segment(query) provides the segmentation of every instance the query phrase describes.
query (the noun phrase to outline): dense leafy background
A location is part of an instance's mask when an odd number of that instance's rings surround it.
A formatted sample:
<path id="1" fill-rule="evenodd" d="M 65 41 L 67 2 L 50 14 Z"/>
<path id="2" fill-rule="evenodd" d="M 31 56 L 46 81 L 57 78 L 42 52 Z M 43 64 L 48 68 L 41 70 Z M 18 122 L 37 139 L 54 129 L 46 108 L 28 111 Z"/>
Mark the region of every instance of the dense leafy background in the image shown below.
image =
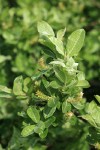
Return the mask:
<path id="1" fill-rule="evenodd" d="M 18 0 L 12 1 L 14 0 L 0 0 L 0 84 L 5 85 L 12 88 L 14 78 L 19 75 L 23 75 L 24 77 L 29 76 L 36 74 L 39 69 L 41 69 L 42 56 L 45 57 L 43 54 L 43 48 L 38 41 L 37 22 L 41 20 L 45 20 L 51 25 L 55 32 L 60 29 L 66 28 L 66 33 L 64 41 L 66 45 L 66 37 L 73 31 L 79 28 L 84 28 L 86 31 L 86 37 L 84 45 L 77 59 L 80 63 L 80 70 L 85 71 L 86 77 L 90 82 L 92 86 L 89 90 L 85 90 L 86 95 L 88 99 L 86 100 L 90 100 L 93 94 L 100 94 L 100 33 L 100 1 L 98 0 L 75 0 L 77 1 L 69 0 L 54 0 L 50 1 L 42 0 L 23 0 L 25 1 Z M 51 133 L 47 141 L 40 141 L 40 139 L 34 139 L 34 143 L 30 139 L 30 143 L 26 142 L 28 139 L 24 139 L 20 140 L 20 133 L 18 130 L 18 126 L 20 130 L 21 122 L 21 118 L 17 114 L 18 110 L 19 112 L 25 104 L 23 102 L 11 100 L 9 101 L 0 98 L 0 140 L 1 144 L 5 149 L 9 143 L 13 142 L 11 139 L 13 131 L 14 132 L 13 136 L 14 141 L 16 138 L 18 141 L 16 150 L 20 148 L 17 146 L 21 144 L 24 145 L 24 149 L 29 149 L 30 145 L 38 143 L 34 149 L 39 149 L 42 142 L 41 150 L 47 149 L 45 147 L 50 147 L 52 149 L 64 149 L 66 144 L 67 135 L 65 135 L 65 131 L 58 128 L 56 132 L 51 129 Z M 74 147 L 75 150 L 81 149 L 86 150 L 88 149 L 88 144 L 84 141 L 85 135 L 76 143 L 76 138 L 80 139 L 79 138 L 81 133 L 80 134 L 79 128 L 83 128 L 80 124 L 78 129 L 72 128 L 73 132 L 69 131 L 71 140 L 69 139 L 68 145 L 66 149 L 72 150 L 70 149 Z M 79 133 L 75 139 L 71 138 L 76 135 L 77 131 Z M 93 134 L 93 131 L 90 132 Z M 82 147 L 84 144 L 84 148 Z M 48 144 L 53 143 L 50 145 Z"/>

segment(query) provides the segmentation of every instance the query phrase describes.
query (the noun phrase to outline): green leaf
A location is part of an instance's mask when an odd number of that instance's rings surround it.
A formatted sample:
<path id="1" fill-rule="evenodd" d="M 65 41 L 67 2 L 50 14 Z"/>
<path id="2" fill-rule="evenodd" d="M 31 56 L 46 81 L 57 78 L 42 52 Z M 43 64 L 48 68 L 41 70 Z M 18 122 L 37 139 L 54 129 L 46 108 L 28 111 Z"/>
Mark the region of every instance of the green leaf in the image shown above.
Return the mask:
<path id="1" fill-rule="evenodd" d="M 78 54 L 78 53 L 82 47 L 84 42 L 85 34 L 85 33 L 84 29 L 79 29 L 75 31 L 68 37 L 67 48 L 67 54 L 69 57 L 73 56 L 77 56 Z"/>
<path id="2" fill-rule="evenodd" d="M 62 102 L 58 101 L 57 106 L 56 106 L 58 110 L 60 109 L 61 103 Z"/>
<path id="3" fill-rule="evenodd" d="M 85 115 L 83 115 L 82 118 L 88 121 L 92 126 L 97 127 L 97 126 L 94 120 L 91 115 L 87 114 Z"/>
<path id="4" fill-rule="evenodd" d="M 98 129 L 100 130 L 100 107 L 97 106 L 97 108 L 96 112 L 91 115 L 94 120 L 96 124 Z"/>
<path id="5" fill-rule="evenodd" d="M 39 133 L 39 136 L 43 139 L 47 136 L 48 132 L 48 129 L 45 129 L 45 130 Z"/>
<path id="6" fill-rule="evenodd" d="M 54 58 L 56 57 L 55 54 L 55 50 L 56 48 L 53 42 L 50 41 L 52 40 L 48 37 L 46 37 L 44 36 L 43 38 L 39 40 L 41 44 L 42 44 L 49 48 L 50 49 L 44 49 L 43 51 L 48 55 Z"/>
<path id="7" fill-rule="evenodd" d="M 58 53 L 64 56 L 64 49 L 63 42 L 56 39 L 55 43 L 56 49 Z"/>
<path id="8" fill-rule="evenodd" d="M 66 81 L 66 76 L 65 72 L 62 67 L 57 66 L 53 66 L 55 67 L 53 68 L 56 76 L 62 83 L 65 83 Z"/>
<path id="9" fill-rule="evenodd" d="M 0 55 L 0 63 L 2 63 L 6 61 L 6 60 L 10 60 L 11 58 L 11 56 L 8 56 Z"/>
<path id="10" fill-rule="evenodd" d="M 83 80 L 81 81 L 85 80 L 85 74 L 84 73 L 80 71 L 77 75 L 78 79 L 79 80 Z"/>
<path id="11" fill-rule="evenodd" d="M 75 63 L 75 60 L 71 57 L 67 59 L 66 67 L 66 71 L 67 69 L 68 74 L 72 76 L 72 75 L 76 76 L 77 69 L 78 63 Z"/>
<path id="12" fill-rule="evenodd" d="M 39 121 L 37 125 L 34 130 L 34 132 L 39 134 L 40 133 L 44 131 L 45 127 L 45 123 L 43 121 Z"/>
<path id="13" fill-rule="evenodd" d="M 54 81 L 50 82 L 49 86 L 55 89 L 57 89 L 61 87 L 61 86 L 57 81 Z"/>
<path id="14" fill-rule="evenodd" d="M 29 125 L 27 126 L 22 130 L 21 135 L 24 137 L 31 135 L 34 131 L 35 125 Z"/>
<path id="15" fill-rule="evenodd" d="M 49 63 L 51 64 L 63 67 L 63 68 L 67 68 L 66 67 L 65 63 L 60 60 L 55 60 L 57 61 L 53 61 Z"/>
<path id="16" fill-rule="evenodd" d="M 57 32 L 57 38 L 58 40 L 62 40 L 63 36 L 65 35 L 66 29 L 67 28 L 63 29 L 62 29 Z"/>
<path id="17" fill-rule="evenodd" d="M 87 110 L 85 110 L 87 114 L 82 116 L 82 117 L 88 121 L 91 125 L 100 130 L 100 107 L 93 101 L 91 102 L 88 104 L 87 103 L 86 109 Z"/>
<path id="18" fill-rule="evenodd" d="M 86 88 L 90 87 L 90 85 L 88 81 L 86 80 L 82 80 L 78 81 L 78 82 L 76 86 Z"/>
<path id="19" fill-rule="evenodd" d="M 68 103 L 66 99 L 62 104 L 62 112 L 65 113 L 71 110 L 71 104 L 69 102 Z"/>
<path id="20" fill-rule="evenodd" d="M 77 75 L 78 79 L 78 82 L 76 86 L 77 86 L 81 87 L 86 88 L 90 87 L 90 85 L 88 81 L 86 79 L 85 81 L 85 76 L 83 72 L 79 72 Z"/>
<path id="21" fill-rule="evenodd" d="M 21 76 L 17 77 L 14 81 L 13 89 L 13 93 L 16 95 L 25 95 L 25 93 L 23 91 L 23 78 L 24 77 Z"/>
<path id="22" fill-rule="evenodd" d="M 55 45 L 56 49 L 56 51 L 60 54 L 64 56 L 64 49 L 63 42 L 62 41 L 57 39 L 58 38 L 52 37 L 49 38 L 51 42 Z"/>
<path id="23" fill-rule="evenodd" d="M 96 109 L 97 110 L 96 106 L 97 108 L 97 103 L 96 105 L 95 101 L 91 101 L 90 103 L 87 103 L 85 109 L 86 113 L 90 114 L 95 113 Z"/>
<path id="24" fill-rule="evenodd" d="M 36 123 L 38 123 L 40 120 L 40 115 L 38 110 L 34 107 L 30 107 L 27 109 L 27 113 L 30 118 Z"/>
<path id="25" fill-rule="evenodd" d="M 58 103 L 58 99 L 54 97 L 51 97 L 53 98 L 48 101 L 48 106 L 51 107 L 56 107 Z"/>
<path id="26" fill-rule="evenodd" d="M 13 91 L 5 86 L 1 85 L 0 86 L 0 92 L 3 92 L 11 94 L 12 92 Z"/>
<path id="27" fill-rule="evenodd" d="M 3 98 L 12 99 L 13 97 L 13 95 L 12 94 L 8 94 L 3 92 L 0 92 L 0 97 Z"/>
<path id="28" fill-rule="evenodd" d="M 24 79 L 23 87 L 23 91 L 27 93 L 30 87 L 32 79 L 31 81 L 31 78 L 28 77 Z"/>
<path id="29" fill-rule="evenodd" d="M 50 25 L 46 22 L 44 21 L 40 21 L 42 22 L 38 22 L 38 27 L 37 25 L 38 31 L 41 35 L 50 36 L 54 36 L 54 34 L 53 30 Z"/>
<path id="30" fill-rule="evenodd" d="M 85 100 L 83 99 L 79 100 L 81 101 L 71 102 L 71 103 L 75 108 L 80 110 L 84 108 L 85 106 Z"/>
<path id="31" fill-rule="evenodd" d="M 99 95 L 95 95 L 95 97 L 100 104 L 100 96 Z"/>
<path id="32" fill-rule="evenodd" d="M 44 70 L 36 74 L 31 77 L 32 81 L 38 80 L 38 79 L 44 75 L 48 70 Z"/>
<path id="33" fill-rule="evenodd" d="M 47 120 L 45 122 L 45 127 L 48 128 L 50 127 L 55 120 L 55 117 L 53 116 L 51 117 Z"/>
<path id="34" fill-rule="evenodd" d="M 54 113 L 56 111 L 56 107 L 51 108 L 47 106 L 46 106 L 43 111 L 43 114 L 45 119 L 51 117 Z"/>
<path id="35" fill-rule="evenodd" d="M 15 97 L 17 98 L 15 99 L 24 100 L 24 103 L 26 99 L 28 101 L 29 100 L 27 96 L 28 95 L 19 95 Z"/>

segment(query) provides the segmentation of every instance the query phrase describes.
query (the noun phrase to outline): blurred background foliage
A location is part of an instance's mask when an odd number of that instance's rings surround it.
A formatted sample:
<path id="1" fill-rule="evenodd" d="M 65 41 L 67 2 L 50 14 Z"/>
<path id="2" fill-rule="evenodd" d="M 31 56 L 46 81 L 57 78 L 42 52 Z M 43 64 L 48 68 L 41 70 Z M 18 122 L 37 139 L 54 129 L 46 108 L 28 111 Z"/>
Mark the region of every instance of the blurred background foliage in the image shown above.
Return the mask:
<path id="1" fill-rule="evenodd" d="M 49 0 L 23 0 L 25 1 L 19 0 L 0 0 L 0 84 L 5 85 L 12 88 L 14 78 L 19 75 L 23 75 L 25 77 L 34 75 L 41 66 L 41 57 L 43 57 L 42 47 L 38 41 L 37 22 L 41 20 L 47 21 L 52 27 L 56 31 L 60 29 L 66 28 L 66 35 L 64 41 L 66 44 L 66 37 L 73 31 L 80 28 L 84 28 L 86 32 L 86 37 L 84 46 L 81 51 L 78 61 L 80 62 L 80 70 L 85 71 L 86 77 L 89 81 L 92 87 L 89 90 L 85 91 L 87 98 L 91 97 L 91 94 L 100 94 L 100 35 L 100 0 Z M 3 147 L 6 147 L 9 142 L 11 136 L 13 131 L 13 126 L 20 125 L 18 124 L 19 118 L 17 117 L 17 113 L 21 108 L 22 103 L 14 101 L 5 101 L 0 98 L 0 140 Z M 59 141 L 59 136 L 55 133 L 55 139 Z M 41 150 L 47 149 L 44 145 L 43 148 L 41 146 Z M 56 143 L 54 148 L 57 149 L 57 141 Z M 71 150 L 70 145 L 67 150 Z M 77 143 L 76 144 L 76 149 L 78 150 Z M 84 146 L 88 147 L 86 142 Z M 79 150 L 82 149 L 80 144 Z M 14 135 L 16 131 L 14 128 Z M 82 148 L 84 150 L 87 148 Z M 35 149 L 38 150 L 38 147 Z"/>

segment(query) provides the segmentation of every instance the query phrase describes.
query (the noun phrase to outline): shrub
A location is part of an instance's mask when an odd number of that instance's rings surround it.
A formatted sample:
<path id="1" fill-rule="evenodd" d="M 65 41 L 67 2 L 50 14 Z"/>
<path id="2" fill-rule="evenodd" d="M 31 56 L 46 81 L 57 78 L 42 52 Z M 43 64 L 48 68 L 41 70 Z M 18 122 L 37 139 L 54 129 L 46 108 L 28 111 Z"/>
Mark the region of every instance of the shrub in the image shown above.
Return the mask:
<path id="1" fill-rule="evenodd" d="M 14 80 L 13 89 L 10 89 L 4 86 L 0 86 L 0 96 L 5 99 L 8 99 L 8 103 L 13 101 L 11 110 L 15 110 L 15 117 L 17 112 L 20 117 L 15 124 L 16 128 L 14 130 L 11 140 L 8 145 L 8 149 L 12 150 L 23 149 L 37 149 L 42 150 L 50 148 L 53 149 L 81 150 L 79 149 L 86 150 L 90 149 L 90 145 L 92 145 L 99 149 L 100 149 L 100 144 L 99 146 L 100 138 L 100 108 L 95 101 L 87 102 L 83 95 L 83 88 L 89 87 L 89 84 L 85 77 L 84 73 L 78 69 L 77 56 L 84 43 L 85 33 L 84 29 L 79 29 L 75 31 L 68 37 L 67 44 L 63 44 L 63 37 L 65 33 L 66 29 L 59 30 L 56 35 L 51 27 L 48 23 L 42 21 L 38 23 L 38 31 L 40 35 L 40 43 L 44 45 L 43 49 L 46 59 L 42 59 L 40 62 L 41 67 L 36 74 L 31 77 L 22 78 L 24 77 L 19 76 Z M 96 98 L 99 104 L 100 102 L 100 96 L 96 95 Z M 21 125 L 22 121 L 22 130 L 20 136 Z M 7 117 L 13 118 L 7 113 Z M 6 113 L 3 109 L 4 116 Z M 56 142 L 62 142 L 59 144 Z M 14 115 L 13 119 L 14 121 Z"/>

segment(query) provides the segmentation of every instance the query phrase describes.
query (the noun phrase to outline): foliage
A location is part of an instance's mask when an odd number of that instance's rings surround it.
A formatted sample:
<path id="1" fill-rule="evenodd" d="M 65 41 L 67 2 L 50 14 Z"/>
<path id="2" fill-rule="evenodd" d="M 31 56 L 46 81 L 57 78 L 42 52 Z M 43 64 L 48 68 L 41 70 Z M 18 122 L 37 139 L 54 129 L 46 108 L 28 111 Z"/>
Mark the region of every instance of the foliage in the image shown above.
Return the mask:
<path id="1" fill-rule="evenodd" d="M 34 106 L 33 98 L 34 99 L 42 100 L 41 105 L 39 100 L 36 105 L 40 105 L 42 110 L 47 100 L 51 98 L 51 94 L 54 90 L 58 91 L 62 86 L 63 79 L 66 80 L 66 78 L 63 73 L 62 75 L 60 70 L 54 70 L 56 75 L 56 81 L 52 81 L 52 73 L 50 77 L 50 81 L 45 82 L 45 78 L 49 79 L 49 74 L 52 70 L 48 71 L 48 67 L 52 68 L 54 64 L 48 64 L 52 61 L 51 59 L 55 60 L 62 55 L 59 61 L 63 67 L 63 62 L 60 60 L 63 59 L 62 45 L 60 41 L 63 37 L 64 53 L 66 48 L 66 40 L 72 32 L 81 29 L 85 29 L 86 35 L 85 42 L 81 50 L 78 54 L 78 56 L 71 59 L 67 65 L 68 72 L 70 72 L 70 67 L 76 62 L 80 62 L 77 69 L 81 71 L 77 78 L 82 77 L 84 80 L 84 74 L 81 72 L 84 72 L 86 76 L 90 83 L 93 83 L 93 86 L 96 87 L 96 92 L 94 92 L 94 95 L 100 93 L 99 83 L 100 69 L 100 32 L 99 28 L 100 20 L 100 12 L 99 14 L 100 6 L 100 1 L 98 0 L 86 1 L 88 0 L 66 0 L 52 0 L 48 1 L 44 0 L 23 0 L 25 1 L 17 0 L 0 0 L 0 82 L 1 86 L 0 87 L 0 144 L 1 142 L 0 149 L 6 149 L 8 144 L 9 149 L 30 149 L 44 149 L 74 149 L 89 149 L 89 146 L 86 140 L 87 129 L 90 134 L 89 139 L 92 135 L 98 138 L 99 134 L 94 127 L 88 130 L 86 126 L 86 129 L 83 124 L 79 124 L 68 129 L 68 124 L 56 126 L 58 124 L 54 122 L 60 123 L 62 118 L 61 116 L 66 112 L 66 108 L 68 111 L 73 110 L 74 113 L 73 107 L 77 108 L 81 107 L 83 110 L 84 99 L 82 105 L 65 101 L 62 106 L 57 106 L 56 111 L 55 108 L 49 113 L 52 114 L 54 110 L 55 112 L 57 116 L 53 116 L 46 124 L 50 124 L 49 131 L 46 138 L 41 140 L 38 135 L 34 133 L 28 137 L 24 138 L 20 137 L 21 125 L 22 120 L 23 122 L 23 128 L 26 124 L 25 125 L 25 121 L 29 123 L 29 121 L 34 122 L 29 117 L 27 113 L 28 106 Z M 54 31 L 59 42 L 55 38 L 55 41 L 52 45 L 52 50 L 40 44 L 45 40 L 47 43 L 47 38 L 42 36 L 42 40 L 38 40 L 39 36 L 36 27 L 37 23 L 42 20 L 47 21 L 52 27 Z M 78 82 L 78 87 L 82 88 L 87 86 L 87 80 Z M 55 53 L 51 52 L 55 46 L 58 53 L 56 58 Z M 86 88 L 86 90 L 89 95 L 90 99 L 93 94 L 93 90 L 89 92 Z M 48 87 L 50 83 L 50 92 L 48 95 Z M 99 104 L 99 100 L 98 96 L 94 96 L 97 98 L 97 104 Z M 19 138 L 18 143 L 12 142 Z M 44 52 L 50 56 L 48 59 Z M 95 145 L 92 141 L 88 140 L 91 144 Z M 56 65 L 60 65 L 57 59 Z M 51 106 L 55 104 L 49 103 L 48 105 Z M 57 108 L 60 107 L 61 114 Z M 41 110 L 40 110 L 39 114 L 41 119 Z M 72 117 L 71 122 L 76 118 Z M 57 74 L 57 71 L 59 71 L 61 75 Z M 49 40 L 47 46 L 51 43 Z M 99 146 L 98 142 L 96 146 L 97 148 Z M 50 29 L 50 33 L 54 34 Z M 56 101 L 59 101 L 58 96 Z M 76 83 L 70 83 L 73 85 Z M 6 89 L 4 85 L 7 85 Z M 86 95 L 84 92 L 84 98 Z M 78 111 L 75 111 L 77 115 Z M 26 117 L 24 118 L 20 117 L 18 116 Z M 53 128 L 54 125 L 57 128 Z M 70 82 L 68 80 L 68 85 Z M 78 48 L 77 51 L 74 53 L 78 52 Z M 89 102 L 89 99 L 86 100 Z M 82 147 L 84 144 L 84 148 Z"/>
<path id="2" fill-rule="evenodd" d="M 18 129 L 14 128 L 14 132 L 11 140 L 8 145 L 8 149 L 12 150 L 15 149 L 40 149 L 40 145 L 43 150 L 50 148 L 53 149 L 81 150 L 79 149 L 86 150 L 90 149 L 90 145 L 92 145 L 99 149 L 99 145 L 100 123 L 100 107 L 93 101 L 89 103 L 83 96 L 83 88 L 89 87 L 89 84 L 85 77 L 84 73 L 78 69 L 78 63 L 79 62 L 75 61 L 77 56 L 83 45 L 85 34 L 84 29 L 79 29 L 73 32 L 68 38 L 66 46 L 63 42 L 63 37 L 65 33 L 65 29 L 63 30 L 59 30 L 55 35 L 55 33 L 49 24 L 44 21 L 40 21 L 42 22 L 38 22 L 38 31 L 40 35 L 40 43 L 44 45 L 43 49 L 46 59 L 44 64 L 44 68 L 40 68 L 37 73 L 30 77 L 23 78 L 21 75 L 14 79 L 13 89 L 10 89 L 4 86 L 1 86 L 0 91 L 0 96 L 6 100 L 16 102 L 13 107 L 20 117 L 19 118 L 19 123 L 16 125 Z M 58 145 L 55 141 L 59 141 L 61 138 L 64 144 Z M 20 124 L 22 121 L 22 130 L 20 136 Z M 96 94 L 96 98 L 99 103 L 100 97 Z M 17 138 L 20 139 L 15 143 Z M 17 110 L 15 108 L 17 105 Z M 17 111 L 19 107 L 19 112 Z M 9 117 L 12 118 L 12 116 Z"/>
<path id="3" fill-rule="evenodd" d="M 98 76 L 100 73 L 98 67 L 100 67 L 99 54 L 100 49 L 99 48 L 100 35 L 99 26 L 100 21 L 99 19 L 99 13 L 100 5 L 99 0 L 94 1 L 80 0 L 75 1 L 71 0 L 55 0 L 51 1 L 39 0 L 23 0 L 25 1 L 16 0 L 12 2 L 11 0 L 6 0 L 4 1 L 0 0 L 0 11 L 1 13 L 0 22 L 0 71 L 1 69 L 0 76 L 0 82 L 4 85 L 12 86 L 12 83 L 15 77 L 21 74 L 28 76 L 32 76 L 39 66 L 37 62 L 42 55 L 42 51 L 40 46 L 38 42 L 38 34 L 36 30 L 37 22 L 42 20 L 42 19 L 46 21 L 52 25 L 53 29 L 57 31 L 62 28 L 66 27 L 67 33 L 66 31 L 66 36 L 70 34 L 73 31 L 79 28 L 85 28 L 87 32 L 86 43 L 81 52 L 80 51 L 80 56 L 82 60 L 80 64 L 80 69 L 85 71 L 86 77 L 88 79 L 98 78 Z M 88 73 L 87 71 L 88 68 Z"/>

